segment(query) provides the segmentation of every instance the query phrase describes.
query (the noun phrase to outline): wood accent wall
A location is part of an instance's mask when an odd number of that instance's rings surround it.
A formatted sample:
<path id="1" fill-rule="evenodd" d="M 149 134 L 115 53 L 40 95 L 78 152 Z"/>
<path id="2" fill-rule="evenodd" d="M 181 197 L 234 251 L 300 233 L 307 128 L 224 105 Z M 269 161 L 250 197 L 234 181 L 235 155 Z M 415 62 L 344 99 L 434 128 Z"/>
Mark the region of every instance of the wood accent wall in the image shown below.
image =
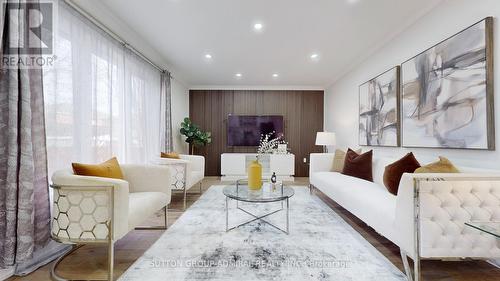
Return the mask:
<path id="1" fill-rule="evenodd" d="M 309 165 L 303 162 L 304 157 L 309 163 L 309 154 L 313 152 L 321 152 L 323 148 L 315 145 L 316 132 L 323 130 L 324 105 L 324 91 L 246 90 L 190 90 L 189 102 L 190 106 L 190 117 L 194 123 L 199 125 L 201 129 L 212 133 L 212 143 L 204 148 L 195 149 L 195 154 L 202 155 L 206 158 L 205 172 L 206 176 L 220 176 L 220 154 L 228 152 L 256 152 L 256 147 L 231 147 L 226 145 L 227 141 L 226 133 L 227 123 L 228 114 L 241 115 L 284 115 L 284 124 L 285 138 L 292 153 L 296 155 L 295 176 L 308 176 Z"/>

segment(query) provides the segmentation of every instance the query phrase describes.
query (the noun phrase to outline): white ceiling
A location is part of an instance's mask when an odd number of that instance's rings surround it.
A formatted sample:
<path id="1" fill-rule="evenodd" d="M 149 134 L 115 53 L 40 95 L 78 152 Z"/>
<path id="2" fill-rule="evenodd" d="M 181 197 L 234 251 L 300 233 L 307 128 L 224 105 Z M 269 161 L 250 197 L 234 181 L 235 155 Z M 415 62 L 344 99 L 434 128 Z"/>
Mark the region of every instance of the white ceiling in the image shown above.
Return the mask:
<path id="1" fill-rule="evenodd" d="M 191 88 L 205 87 L 277 86 L 323 88 L 328 86 L 375 50 L 440 2 L 439 0 L 251 0 L 117 0 L 101 0 L 115 16 L 122 20 L 145 39 L 158 53 L 162 55 L 177 73 Z M 257 21 L 265 24 L 261 33 L 254 32 L 253 25 Z M 313 63 L 309 56 L 315 52 L 319 54 L 319 60 Z M 208 52 L 214 57 L 208 63 L 204 56 Z M 242 73 L 241 80 L 234 77 L 237 72 Z M 272 73 L 279 73 L 279 78 L 273 78 Z"/>

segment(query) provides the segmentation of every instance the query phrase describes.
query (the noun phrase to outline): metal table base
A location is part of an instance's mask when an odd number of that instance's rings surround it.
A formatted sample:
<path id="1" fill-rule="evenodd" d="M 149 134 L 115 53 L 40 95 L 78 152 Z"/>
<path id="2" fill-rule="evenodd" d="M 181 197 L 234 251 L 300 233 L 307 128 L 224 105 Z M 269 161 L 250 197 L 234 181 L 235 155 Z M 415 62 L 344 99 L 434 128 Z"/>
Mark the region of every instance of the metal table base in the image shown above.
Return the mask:
<path id="1" fill-rule="evenodd" d="M 226 232 L 235 229 L 253 222 L 258 220 L 288 235 L 289 233 L 289 198 L 281 200 L 281 208 L 265 214 L 263 215 L 256 215 L 247 210 L 244 209 L 239 206 L 239 200 L 234 199 L 236 202 L 236 209 L 237 209 L 255 218 L 249 220 L 238 225 L 237 226 L 229 227 L 229 202 L 230 198 L 226 197 L 225 207 L 226 215 Z M 284 210 L 286 211 L 286 227 L 287 228 L 283 229 L 268 221 L 264 219 L 269 216 Z M 273 202 L 251 202 L 254 204 L 271 203 L 275 203 Z M 285 201 L 286 208 L 284 208 L 283 203 Z"/>

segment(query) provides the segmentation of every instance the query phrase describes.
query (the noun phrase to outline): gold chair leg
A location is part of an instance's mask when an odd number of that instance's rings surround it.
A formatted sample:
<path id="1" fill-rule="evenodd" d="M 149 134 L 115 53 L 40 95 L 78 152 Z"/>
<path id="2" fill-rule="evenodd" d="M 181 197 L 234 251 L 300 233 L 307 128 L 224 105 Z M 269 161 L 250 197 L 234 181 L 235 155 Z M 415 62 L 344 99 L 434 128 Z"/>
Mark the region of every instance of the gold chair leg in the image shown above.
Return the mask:
<path id="1" fill-rule="evenodd" d="M 165 210 L 164 212 L 165 226 L 166 230 L 168 227 L 168 221 L 169 223 L 168 214 L 168 205 L 166 205 L 164 210 Z"/>
<path id="2" fill-rule="evenodd" d="M 114 265 L 114 245 L 113 241 L 110 241 L 108 247 L 108 279 L 109 281 L 113 281 Z"/>
<path id="3" fill-rule="evenodd" d="M 185 186 L 184 185 L 184 189 L 183 204 L 183 210 L 186 210 L 186 202 L 187 190 Z"/>
<path id="4" fill-rule="evenodd" d="M 67 279 L 61 276 L 56 273 L 58 265 L 67 257 L 80 248 L 85 244 L 74 244 L 71 249 L 64 254 L 55 261 L 52 266 L 50 272 L 50 278 L 55 281 L 67 281 L 73 279 Z M 114 245 L 113 241 L 108 241 L 108 273 L 107 278 L 103 279 L 91 279 L 98 281 L 106 281 L 104 280 L 113 281 L 114 263 Z M 83 276 L 82 278 L 78 278 L 75 280 L 90 280 Z"/>
<path id="5" fill-rule="evenodd" d="M 142 226 L 136 227 L 133 229 L 138 230 L 164 230 L 168 228 L 168 205 L 163 208 L 164 210 L 164 226 Z"/>
<path id="6" fill-rule="evenodd" d="M 52 265 L 50 272 L 50 276 L 52 280 L 57 281 L 62 281 L 69 280 L 59 276 L 56 272 L 57 268 L 60 262 L 62 262 L 65 258 L 78 249 L 84 245 L 80 245 L 74 244 L 70 250 L 69 250 L 57 259 Z"/>

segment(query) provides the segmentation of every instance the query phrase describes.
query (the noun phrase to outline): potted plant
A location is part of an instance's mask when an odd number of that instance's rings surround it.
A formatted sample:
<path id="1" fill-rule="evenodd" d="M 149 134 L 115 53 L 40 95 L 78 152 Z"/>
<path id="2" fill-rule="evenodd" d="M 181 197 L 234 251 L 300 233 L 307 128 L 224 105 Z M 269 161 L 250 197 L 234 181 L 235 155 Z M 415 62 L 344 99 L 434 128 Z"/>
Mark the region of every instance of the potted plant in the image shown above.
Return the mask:
<path id="1" fill-rule="evenodd" d="M 211 132 L 203 132 L 195 123 L 194 125 L 190 119 L 187 116 L 181 124 L 180 133 L 186 137 L 185 141 L 190 145 L 190 154 L 194 154 L 194 147 L 199 147 L 204 146 L 211 143 Z"/>

